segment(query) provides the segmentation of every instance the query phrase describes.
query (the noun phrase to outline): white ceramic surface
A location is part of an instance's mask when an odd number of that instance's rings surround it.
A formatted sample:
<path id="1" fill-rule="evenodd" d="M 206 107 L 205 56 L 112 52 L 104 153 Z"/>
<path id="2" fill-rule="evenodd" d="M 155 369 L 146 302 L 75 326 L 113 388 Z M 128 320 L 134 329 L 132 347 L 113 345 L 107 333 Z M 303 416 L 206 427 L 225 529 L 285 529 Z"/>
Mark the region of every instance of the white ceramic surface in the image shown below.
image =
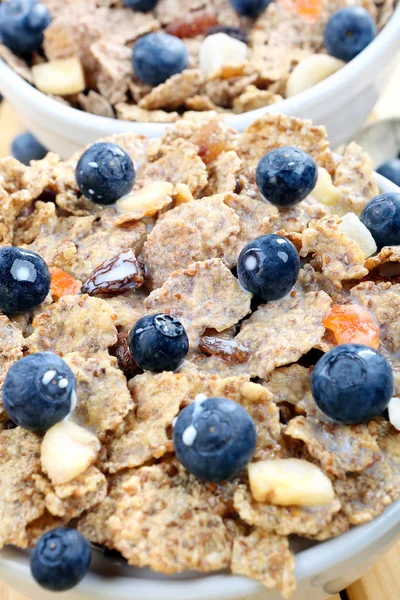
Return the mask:
<path id="1" fill-rule="evenodd" d="M 326 80 L 299 95 L 267 108 L 260 109 L 243 114 L 227 117 L 227 122 L 240 132 L 252 122 L 267 111 L 312 119 L 315 124 L 324 124 L 327 128 L 333 147 L 352 138 L 374 106 L 391 71 L 393 62 L 400 46 L 400 3 L 393 16 L 385 28 L 363 52 L 341 70 Z M 151 137 L 159 137 L 167 126 L 162 124 L 146 123 L 131 123 L 92 115 L 61 104 L 38 91 L 23 80 L 0 60 L 0 91 L 18 111 L 27 128 L 32 131 L 45 146 L 66 158 L 79 148 L 88 144 L 101 137 L 120 132 L 131 131 Z"/>
<path id="2" fill-rule="evenodd" d="M 39 587 L 30 577 L 28 552 L 6 547 L 0 553 L 0 580 L 35 600 L 54 600 L 59 597 L 68 600 L 283 600 L 277 591 L 268 591 L 256 582 L 247 578 L 226 574 L 202 575 L 191 573 L 175 577 L 158 575 L 147 569 L 134 569 L 102 556 L 99 552 L 95 552 L 91 570 L 80 585 L 68 592 L 53 595 Z M 296 555 L 296 569 L 297 589 L 291 600 L 323 600 L 344 589 L 361 576 L 386 553 L 400 536 L 400 499 L 370 523 L 354 528 L 337 538 L 314 545 L 300 542 L 305 549 L 298 548 Z M 381 192 L 400 192 L 400 188 L 377 174 L 376 179 Z"/>

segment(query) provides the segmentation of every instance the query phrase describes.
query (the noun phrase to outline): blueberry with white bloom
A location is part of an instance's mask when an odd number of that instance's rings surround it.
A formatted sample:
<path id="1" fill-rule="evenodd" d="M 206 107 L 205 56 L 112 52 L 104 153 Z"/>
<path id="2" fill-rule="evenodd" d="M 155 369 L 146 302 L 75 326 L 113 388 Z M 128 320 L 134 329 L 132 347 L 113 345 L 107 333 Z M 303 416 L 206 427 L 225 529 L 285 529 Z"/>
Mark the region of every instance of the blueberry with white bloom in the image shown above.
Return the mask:
<path id="1" fill-rule="evenodd" d="M 388 179 L 394 183 L 398 186 L 400 186 L 400 158 L 396 158 L 387 161 L 382 164 L 377 169 L 377 173 Z"/>
<path id="2" fill-rule="evenodd" d="M 107 142 L 100 142 L 92 145 L 81 156 L 77 164 L 75 172 L 75 176 L 77 184 L 82 194 L 87 198 L 100 205 L 107 205 L 112 204 L 131 191 L 135 180 L 135 169 L 132 160 L 126 151 L 118 145 Z"/>
<path id="3" fill-rule="evenodd" d="M 335 347 L 323 356 L 317 363 L 312 373 L 311 382 L 312 393 L 316 403 L 320 410 L 333 420 L 345 424 L 358 424 L 380 416 L 386 409 L 394 393 L 393 374 L 390 364 L 379 352 L 367 346 L 359 344 L 344 344 Z"/>
<path id="4" fill-rule="evenodd" d="M 138 320 L 134 327 L 131 330 L 128 337 L 128 342 L 129 350 L 134 360 L 142 369 L 156 372 L 169 371 L 174 371 L 181 365 L 188 351 L 189 347 L 188 338 L 184 328 L 180 321 L 171 315 L 161 314 L 148 315 Z"/>
<path id="5" fill-rule="evenodd" d="M 318 176 L 318 168 L 313 158 L 308 154 L 297 148 L 287 146 L 278 148 L 269 152 L 259 161 L 256 172 L 256 183 L 262 195 L 266 200 L 279 207 L 289 207 L 298 203 L 311 193 L 316 184 Z"/>
<path id="6" fill-rule="evenodd" d="M 184 42 L 177 37 L 166 33 L 151 33 L 140 38 L 135 44 L 132 57 L 133 67 L 138 78 L 143 82 L 153 86 L 157 86 L 163 83 L 172 76 L 181 72 L 187 68 L 189 58 L 188 51 Z"/>
<path id="7" fill-rule="evenodd" d="M 400 245 L 400 193 L 384 193 L 372 199 L 363 210 L 360 217 L 361 222 L 365 225 L 372 235 L 379 250 L 385 246 Z"/>
<path id="8" fill-rule="evenodd" d="M 296 282 L 300 268 L 300 257 L 294 245 L 289 240 L 282 236 L 274 234 L 268 234 L 257 238 L 246 245 L 239 256 L 237 268 L 238 278 L 242 288 L 253 294 L 263 302 L 267 302 L 281 298 L 288 294 Z"/>
<path id="9" fill-rule="evenodd" d="M 74 587 L 81 581 L 88 571 L 91 563 L 91 551 L 89 543 L 76 529 L 68 528 L 57 528 L 43 534 L 37 542 L 31 555 L 30 564 L 32 574 L 37 583 L 46 589 L 56 592 L 68 590 Z"/>
<path id="10" fill-rule="evenodd" d="M 43 32 L 47 28 L 51 21 L 50 13 L 45 5 L 35 0 L 7 0 L 0 4 L 0 36 L 2 43 L 12 50 L 16 54 L 21 55 L 41 48 L 43 41 Z"/>
<path id="11" fill-rule="evenodd" d="M 325 46 L 329 54 L 337 58 L 347 62 L 353 59 L 371 43 L 375 37 L 377 32 L 375 22 L 369 13 L 363 8 L 359 6 L 348 6 L 337 11 L 332 15 L 327 24 L 324 35 L 324 40 Z"/>
<path id="12" fill-rule="evenodd" d="M 29 165 L 32 160 L 41 160 L 46 156 L 48 151 L 31 133 L 27 132 L 18 135 L 12 140 L 11 149 L 12 156 L 24 164 Z"/>
<path id="13" fill-rule="evenodd" d="M 24 357 L 13 364 L 10 368 L 5 379 L 2 392 L 2 400 L 5 411 L 15 424 L 25 429 L 36 432 L 43 432 L 62 420 L 74 409 L 76 401 L 76 384 L 75 377 L 68 365 L 62 358 L 51 352 L 41 352 Z"/>
<path id="14" fill-rule="evenodd" d="M 41 304 L 49 293 L 51 277 L 47 264 L 39 255 L 31 251 L 16 247 L 6 247 L 0 248 L 0 310 L 7 314 L 19 313 L 31 310 Z"/>
<path id="15" fill-rule="evenodd" d="M 205 481 L 222 481 L 231 479 L 241 471 L 251 459 L 254 453 L 257 439 L 255 424 L 248 412 L 239 404 L 229 399 L 217 397 L 207 398 L 199 393 L 194 402 L 181 411 L 174 425 L 173 440 L 176 455 L 179 461 L 187 470 L 198 478 Z"/>

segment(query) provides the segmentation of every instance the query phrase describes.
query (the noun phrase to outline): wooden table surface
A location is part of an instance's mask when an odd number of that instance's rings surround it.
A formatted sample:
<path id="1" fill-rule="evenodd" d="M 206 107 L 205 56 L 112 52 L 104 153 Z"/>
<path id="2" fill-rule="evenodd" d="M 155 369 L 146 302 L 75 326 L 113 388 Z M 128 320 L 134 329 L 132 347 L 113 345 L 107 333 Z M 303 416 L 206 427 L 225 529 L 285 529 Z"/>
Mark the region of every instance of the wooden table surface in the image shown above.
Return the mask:
<path id="1" fill-rule="evenodd" d="M 332 596 L 332 600 L 400 600 L 400 541 L 383 559 L 363 577 L 339 595 Z M 14 135 L 24 129 L 14 112 L 4 101 L 0 108 L 0 157 L 9 154 L 9 145 Z M 398 92 L 400 85 L 400 63 L 394 75 L 391 82 L 376 108 L 374 113 L 381 118 L 396 115 L 400 116 L 400 105 L 398 101 Z M 14 591 L 0 582 L 0 600 L 29 600 L 28 598 Z"/>

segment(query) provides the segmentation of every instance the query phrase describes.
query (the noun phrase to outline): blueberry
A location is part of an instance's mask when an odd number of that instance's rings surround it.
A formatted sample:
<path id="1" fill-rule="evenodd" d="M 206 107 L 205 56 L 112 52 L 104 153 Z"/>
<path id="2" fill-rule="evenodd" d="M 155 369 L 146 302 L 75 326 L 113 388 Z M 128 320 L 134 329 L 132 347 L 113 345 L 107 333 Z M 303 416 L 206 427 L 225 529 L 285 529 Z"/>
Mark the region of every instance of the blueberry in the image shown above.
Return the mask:
<path id="1" fill-rule="evenodd" d="M 382 414 L 386 409 L 394 391 L 392 370 L 388 361 L 374 349 L 360 344 L 343 344 L 335 347 L 321 358 L 317 363 L 312 373 L 311 382 L 312 392 L 317 406 L 330 418 L 340 423 L 351 424 L 363 423 Z"/>
<path id="2" fill-rule="evenodd" d="M 229 0 L 234 10 L 240 15 L 249 17 L 254 18 L 258 17 L 265 9 L 272 0 Z"/>
<path id="3" fill-rule="evenodd" d="M 43 32 L 50 23 L 51 19 L 49 11 L 45 5 L 35 0 L 8 0 L 0 4 L 0 36 L 3 44 L 19 55 L 40 49 L 43 42 Z"/>
<path id="4" fill-rule="evenodd" d="M 94 144 L 85 151 L 80 158 L 77 164 L 75 174 L 77 184 L 82 194 L 87 198 L 100 205 L 107 205 L 112 204 L 131 191 L 135 180 L 135 169 L 132 160 L 125 150 L 115 144 L 106 142 L 102 142 Z"/>
<path id="5" fill-rule="evenodd" d="M 274 234 L 268 234 L 257 238 L 245 246 L 239 257 L 237 267 L 238 277 L 242 288 L 258 297 L 262 301 L 267 302 L 281 298 L 288 294 L 296 282 L 300 268 L 300 258 L 294 245 L 284 237 Z"/>
<path id="6" fill-rule="evenodd" d="M 394 183 L 398 186 L 400 186 L 400 158 L 394 158 L 396 159 L 389 160 L 385 162 L 377 169 L 377 173 L 388 179 Z"/>
<path id="7" fill-rule="evenodd" d="M 31 571 L 34 578 L 43 588 L 53 591 L 63 591 L 68 590 L 75 586 L 81 581 L 88 571 L 91 563 L 91 551 L 89 543 L 76 529 L 68 528 L 57 528 L 43 534 L 39 539 L 32 552 L 30 560 Z"/>
<path id="8" fill-rule="evenodd" d="M 25 165 L 29 165 L 31 160 L 41 160 L 47 155 L 48 151 L 30 132 L 18 134 L 13 140 L 11 146 L 11 155 Z"/>
<path id="9" fill-rule="evenodd" d="M 354 58 L 370 44 L 375 37 L 377 32 L 375 24 L 373 19 L 365 9 L 361 7 L 354 6 L 340 9 L 333 14 L 327 23 L 324 34 L 324 42 L 328 53 L 337 58 L 347 62 Z"/>
<path id="10" fill-rule="evenodd" d="M 316 164 L 311 156 L 299 149 L 291 147 L 281 147 L 269 152 L 259 161 L 256 172 L 256 183 L 263 197 L 274 205 L 281 207 L 287 207 L 295 205 L 305 198 L 314 188 L 316 184 L 318 175 L 318 169 Z"/>
<path id="11" fill-rule="evenodd" d="M 178 319 L 170 315 L 164 314 L 156 314 L 146 316 L 140 319 L 131 330 L 128 337 L 128 343 L 130 352 L 134 360 L 142 369 L 156 372 L 169 371 L 174 371 L 180 366 L 188 351 L 188 338 L 184 328 Z"/>
<path id="12" fill-rule="evenodd" d="M 140 38 L 136 43 L 133 50 L 132 60 L 134 70 L 138 78 L 143 82 L 153 86 L 163 83 L 172 76 L 183 71 L 188 65 L 188 52 L 184 43 L 177 37 L 164 33 L 151 33 Z"/>
<path id="13" fill-rule="evenodd" d="M 369 229 L 376 243 L 379 250 L 385 246 L 396 245 L 400 245 L 400 193 L 386 193 L 373 198 L 366 206 L 361 214 L 360 219 L 365 226 Z"/>
<path id="14" fill-rule="evenodd" d="M 76 387 L 75 377 L 70 368 L 61 357 L 50 352 L 43 352 L 26 356 L 13 364 L 10 368 L 5 379 L 2 392 L 2 399 L 5 410 L 15 424 L 25 429 L 36 432 L 43 432 L 62 420 L 66 417 L 73 407 L 76 399 L 75 387 Z"/>
<path id="15" fill-rule="evenodd" d="M 123 4 L 128 7 L 135 11 L 146 12 L 153 10 L 156 6 L 158 2 L 158 0 L 123 0 Z"/>
<path id="16" fill-rule="evenodd" d="M 210 481 L 222 481 L 230 479 L 239 473 L 242 469 L 251 459 L 255 450 L 257 436 L 254 422 L 246 410 L 236 402 L 225 398 L 203 398 L 201 393 L 192 405 L 187 406 L 179 415 L 174 426 L 173 438 L 176 456 L 181 464 L 191 473 L 201 480 Z"/>
<path id="17" fill-rule="evenodd" d="M 4 247 L 0 249 L 0 310 L 7 314 L 24 312 L 33 309 L 43 302 L 50 290 L 50 273 L 46 263 L 39 255 L 31 251 L 15 247 Z"/>
<path id="18" fill-rule="evenodd" d="M 247 33 L 242 29 L 238 27 L 223 25 L 218 25 L 210 28 L 206 33 L 206 37 L 212 35 L 219 33 L 223 33 L 248 45 L 249 43 L 249 37 Z"/>

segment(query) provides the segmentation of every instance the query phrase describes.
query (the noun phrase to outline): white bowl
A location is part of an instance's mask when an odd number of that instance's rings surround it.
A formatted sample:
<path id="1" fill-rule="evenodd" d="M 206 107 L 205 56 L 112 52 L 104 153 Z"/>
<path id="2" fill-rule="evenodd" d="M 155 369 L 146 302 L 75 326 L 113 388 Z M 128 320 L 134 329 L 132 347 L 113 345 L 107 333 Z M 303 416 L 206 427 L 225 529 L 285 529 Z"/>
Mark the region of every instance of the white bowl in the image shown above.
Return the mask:
<path id="1" fill-rule="evenodd" d="M 314 87 L 298 95 L 271 106 L 239 115 L 232 115 L 226 118 L 227 122 L 240 132 L 267 111 L 310 119 L 316 124 L 326 125 L 333 147 L 352 138 L 374 106 L 391 71 L 391 65 L 400 46 L 400 3 L 388 24 L 372 43 L 358 56 L 341 70 Z M 56 152 L 63 158 L 68 158 L 75 150 L 100 138 L 114 133 L 130 131 L 153 137 L 160 137 L 168 125 L 153 123 L 134 123 L 92 115 L 64 105 L 43 94 L 28 84 L 0 59 L 0 91 L 18 111 L 27 128 L 34 133 L 47 148 Z"/>
<path id="2" fill-rule="evenodd" d="M 79 586 L 60 596 L 67 600 L 163 600 L 282 600 L 282 596 L 276 591 L 268 591 L 255 581 L 243 577 L 226 574 L 202 575 L 191 573 L 173 577 L 163 576 L 146 569 L 134 569 L 102 556 L 99 552 L 95 552 L 91 570 Z M 310 546 L 306 541 L 299 541 L 306 549 L 296 552 L 296 569 L 297 589 L 291 600 L 322 600 L 344 589 L 360 577 L 387 552 L 400 536 L 400 499 L 385 510 L 383 514 L 367 524 L 353 528 L 337 538 Z M 5 548 L 0 553 L 0 580 L 35 600 L 50 600 L 61 595 L 46 592 L 33 581 L 30 574 L 28 553 L 12 548 Z M 376 180 L 381 192 L 400 192 L 400 188 L 376 173 Z"/>

